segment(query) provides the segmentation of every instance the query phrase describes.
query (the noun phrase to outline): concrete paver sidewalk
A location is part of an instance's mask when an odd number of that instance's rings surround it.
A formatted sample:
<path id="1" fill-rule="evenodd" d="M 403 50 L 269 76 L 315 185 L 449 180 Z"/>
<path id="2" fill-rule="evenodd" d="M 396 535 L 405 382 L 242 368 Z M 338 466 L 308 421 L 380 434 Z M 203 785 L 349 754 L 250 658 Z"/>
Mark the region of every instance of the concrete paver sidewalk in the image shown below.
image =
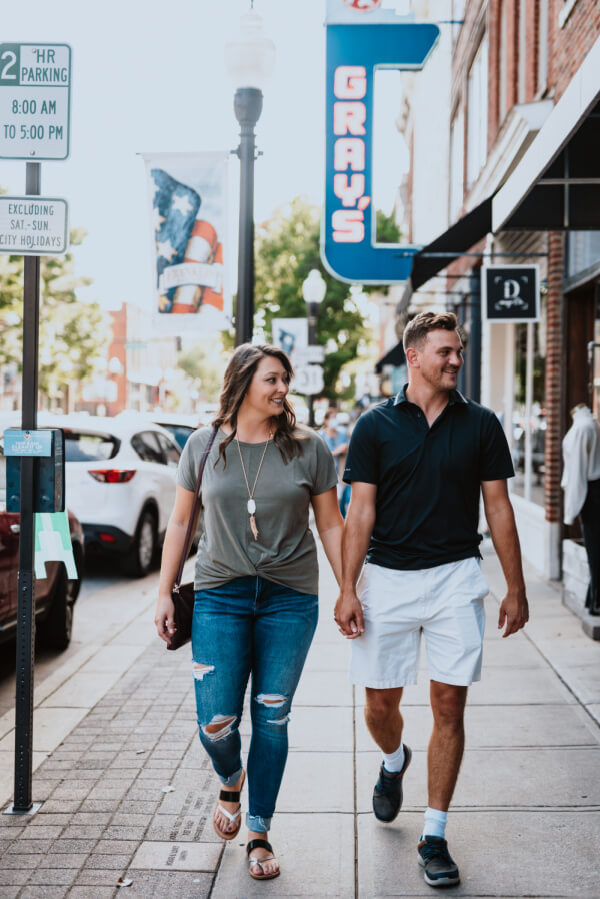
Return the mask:
<path id="1" fill-rule="evenodd" d="M 0 816 L 1 897 L 111 897 L 123 892 L 130 897 L 206 897 L 230 899 L 255 896 L 368 897 L 432 895 L 417 864 L 415 847 L 426 802 L 426 750 L 430 727 L 426 659 L 422 660 L 419 686 L 407 688 L 403 706 L 406 740 L 414 750 L 413 762 L 405 780 L 405 807 L 393 825 L 380 825 L 372 815 L 370 798 L 380 759 L 363 722 L 363 695 L 346 681 L 349 645 L 339 637 L 331 616 L 335 587 L 326 565 L 322 566 L 321 621 L 296 698 L 289 730 L 290 755 L 271 836 L 284 873 L 267 885 L 250 880 L 247 871 L 243 836 L 225 845 L 213 834 L 211 819 L 218 785 L 197 739 L 189 649 L 171 655 L 156 643 L 147 648 L 40 766 L 34 776 L 34 799 L 44 804 L 34 817 Z M 497 600 L 489 596 L 483 680 L 471 689 L 467 717 L 467 749 L 449 821 L 448 838 L 463 879 L 454 896 L 597 896 L 600 871 L 597 848 L 600 843 L 600 647 L 582 634 L 579 621 L 562 606 L 558 592 L 528 572 L 532 619 L 525 632 L 502 641 L 496 630 Z M 503 581 L 495 558 L 487 551 L 484 569 L 496 597 L 502 594 Z M 117 887 L 119 878 L 133 881 L 129 887 Z M 241 729 L 247 746 L 247 719 Z"/>

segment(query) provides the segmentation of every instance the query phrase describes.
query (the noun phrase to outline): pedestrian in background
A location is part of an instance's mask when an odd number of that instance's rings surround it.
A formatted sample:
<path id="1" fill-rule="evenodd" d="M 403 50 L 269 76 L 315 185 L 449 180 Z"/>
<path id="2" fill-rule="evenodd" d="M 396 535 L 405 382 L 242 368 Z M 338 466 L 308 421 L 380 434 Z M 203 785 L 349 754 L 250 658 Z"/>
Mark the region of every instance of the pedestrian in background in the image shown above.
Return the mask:
<path id="1" fill-rule="evenodd" d="M 192 637 L 193 667 L 200 739 L 223 785 L 212 823 L 218 836 L 231 841 L 242 826 L 240 796 L 245 781 L 239 729 L 246 686 L 251 676 L 250 705 L 252 732 L 248 755 L 249 809 L 247 816 L 250 875 L 256 879 L 269 879 L 279 874 L 279 865 L 267 838 L 287 758 L 288 744 L 287 728 L 292 701 L 318 619 L 318 572 L 315 540 L 309 528 L 309 505 L 313 508 L 317 529 L 338 583 L 341 576 L 341 543 L 343 524 L 337 504 L 337 475 L 333 458 L 325 443 L 310 429 L 298 426 L 287 396 L 293 371 L 286 353 L 272 346 L 244 344 L 235 350 L 225 372 L 219 410 L 212 425 L 218 430 L 204 470 L 201 493 L 205 529 L 199 545 L 195 570 L 195 604 Z M 191 510 L 200 460 L 213 431 L 209 426 L 198 430 L 187 441 L 180 461 L 176 499 L 164 542 L 156 621 L 158 635 L 165 639 L 175 630 L 171 594 Z"/>
<path id="2" fill-rule="evenodd" d="M 498 628 L 505 626 L 504 637 L 517 632 L 529 620 L 518 537 L 506 482 L 514 473 L 506 438 L 495 413 L 463 397 L 455 387 L 463 361 L 463 348 L 454 314 L 419 313 L 406 327 L 403 339 L 410 381 L 396 396 L 364 413 L 354 427 L 344 478 L 352 485 L 352 497 L 344 531 L 342 589 L 334 614 L 342 634 L 352 638 L 351 681 L 366 688 L 365 719 L 371 734 L 384 756 L 373 794 L 373 811 L 379 821 L 392 822 L 402 806 L 402 780 L 411 760 L 411 749 L 402 741 L 403 723 L 399 708 L 404 686 L 416 683 L 420 635 L 425 637 L 430 677 L 430 696 L 434 725 L 428 749 L 428 802 L 417 854 L 427 883 L 435 887 L 459 883 L 459 870 L 449 854 L 445 833 L 447 814 L 457 779 L 464 747 L 464 710 L 469 684 L 480 679 L 484 625 L 483 600 L 489 589 L 480 569 L 478 522 L 481 489 L 487 522 L 507 583 L 507 592 L 500 606 Z"/>
<path id="3" fill-rule="evenodd" d="M 345 485 L 342 480 L 348 448 L 349 434 L 341 420 L 343 416 L 348 424 L 350 418 L 343 413 L 338 413 L 335 407 L 330 407 L 325 414 L 322 427 L 319 433 L 330 450 L 334 458 L 338 475 L 337 495 L 341 514 L 345 516 L 348 498 Z"/>

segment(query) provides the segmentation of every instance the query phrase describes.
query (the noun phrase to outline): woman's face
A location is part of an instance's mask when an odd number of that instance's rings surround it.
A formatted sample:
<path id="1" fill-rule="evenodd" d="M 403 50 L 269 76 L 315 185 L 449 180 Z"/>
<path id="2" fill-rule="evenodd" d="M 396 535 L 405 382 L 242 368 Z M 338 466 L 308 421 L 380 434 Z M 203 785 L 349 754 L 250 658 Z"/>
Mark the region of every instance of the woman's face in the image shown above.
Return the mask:
<path id="1" fill-rule="evenodd" d="M 267 417 L 280 415 L 283 411 L 284 400 L 289 390 L 289 375 L 285 368 L 278 358 L 270 356 L 264 356 L 259 362 L 243 401 L 242 405 L 262 414 Z"/>

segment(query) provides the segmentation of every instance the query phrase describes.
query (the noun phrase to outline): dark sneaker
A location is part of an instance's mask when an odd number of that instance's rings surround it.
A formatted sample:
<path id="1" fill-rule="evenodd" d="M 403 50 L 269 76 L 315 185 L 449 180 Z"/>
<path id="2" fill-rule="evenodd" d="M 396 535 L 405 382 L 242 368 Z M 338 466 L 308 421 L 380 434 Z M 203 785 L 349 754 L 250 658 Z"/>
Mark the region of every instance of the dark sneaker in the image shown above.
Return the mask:
<path id="1" fill-rule="evenodd" d="M 424 879 L 427 884 L 434 887 L 457 885 L 460 880 L 458 868 L 448 852 L 447 840 L 427 834 L 418 845 L 419 863 L 424 869 Z"/>
<path id="2" fill-rule="evenodd" d="M 395 819 L 401 809 L 403 797 L 402 780 L 411 760 L 412 756 L 410 748 L 404 743 L 405 761 L 402 770 L 397 773 L 388 773 L 382 764 L 379 773 L 379 777 L 373 792 L 373 811 L 378 820 L 389 823 Z"/>

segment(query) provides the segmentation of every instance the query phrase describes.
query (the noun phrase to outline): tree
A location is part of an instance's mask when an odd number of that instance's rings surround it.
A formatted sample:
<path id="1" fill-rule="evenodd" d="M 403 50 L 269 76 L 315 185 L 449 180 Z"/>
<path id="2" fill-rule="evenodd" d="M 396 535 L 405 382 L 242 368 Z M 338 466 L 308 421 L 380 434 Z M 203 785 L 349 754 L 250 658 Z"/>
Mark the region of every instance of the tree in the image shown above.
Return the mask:
<path id="1" fill-rule="evenodd" d="M 336 385 L 342 367 L 356 356 L 359 342 L 365 338 L 367 332 L 362 315 L 348 285 L 337 280 L 326 271 L 322 264 L 319 251 L 320 231 L 320 213 L 318 208 L 310 205 L 303 198 L 295 198 L 289 205 L 276 211 L 272 218 L 256 228 L 255 279 L 255 326 L 270 333 L 272 319 L 282 317 L 306 317 L 307 309 L 302 294 L 302 284 L 312 268 L 319 270 L 327 285 L 325 298 L 318 311 L 317 342 L 328 347 L 324 364 L 325 396 L 332 400 L 337 399 Z"/>
<path id="2" fill-rule="evenodd" d="M 179 354 L 177 360 L 177 366 L 182 369 L 193 384 L 202 400 L 209 402 L 213 402 L 217 400 L 222 383 L 226 362 L 223 352 L 221 342 L 213 342 L 209 345 L 195 344 Z"/>
<path id="3" fill-rule="evenodd" d="M 39 392 L 51 397 L 67 394 L 69 383 L 85 381 L 104 367 L 105 350 L 110 340 L 110 328 L 107 316 L 96 302 L 84 302 L 77 299 L 76 290 L 92 283 L 90 279 L 75 276 L 72 253 L 68 253 L 63 257 L 41 257 L 40 278 Z M 16 363 L 21 369 L 22 359 L 23 285 L 24 260 L 22 256 L 0 255 L 0 360 L 1 364 Z M 80 230 L 72 230 L 70 236 L 71 245 L 79 245 L 86 235 Z"/>

